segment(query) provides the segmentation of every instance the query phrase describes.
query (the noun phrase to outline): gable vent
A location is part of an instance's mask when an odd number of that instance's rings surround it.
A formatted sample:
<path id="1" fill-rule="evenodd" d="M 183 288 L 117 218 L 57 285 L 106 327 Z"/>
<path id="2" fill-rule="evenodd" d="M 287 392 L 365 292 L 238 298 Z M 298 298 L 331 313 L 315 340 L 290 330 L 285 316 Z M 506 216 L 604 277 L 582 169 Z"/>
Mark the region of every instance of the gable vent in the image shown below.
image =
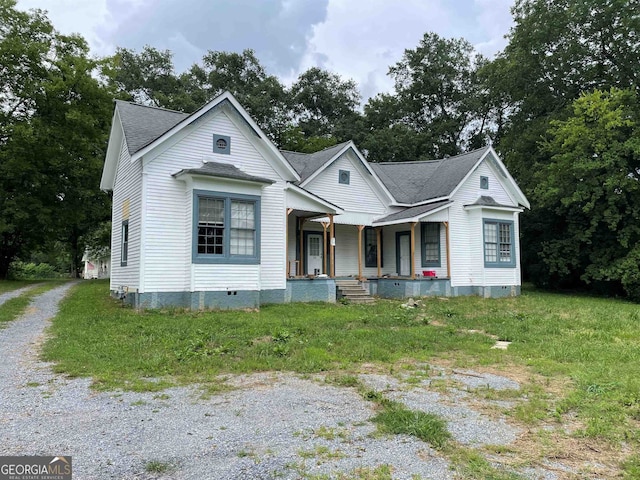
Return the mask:
<path id="1" fill-rule="evenodd" d="M 230 154 L 230 137 L 225 135 L 213 134 L 213 153 L 224 154 Z"/>

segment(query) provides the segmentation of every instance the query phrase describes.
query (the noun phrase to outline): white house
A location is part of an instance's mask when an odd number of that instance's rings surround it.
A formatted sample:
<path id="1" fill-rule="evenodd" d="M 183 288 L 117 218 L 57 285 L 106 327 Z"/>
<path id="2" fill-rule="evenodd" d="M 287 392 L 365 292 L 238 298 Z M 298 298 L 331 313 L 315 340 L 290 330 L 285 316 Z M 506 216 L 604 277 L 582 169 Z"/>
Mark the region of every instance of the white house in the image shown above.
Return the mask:
<path id="1" fill-rule="evenodd" d="M 336 299 L 336 279 L 352 277 L 381 297 L 478 294 L 484 296 L 516 295 L 520 288 L 518 215 L 529 203 L 491 146 L 439 161 L 369 164 L 351 141 L 309 155 L 278 150 L 230 93 L 224 93 L 191 115 L 117 100 L 100 188 L 113 191 L 111 292 L 126 291 L 128 300 L 142 308 L 169 305 L 228 308 L 254 306 L 266 303 Z"/>
<path id="2" fill-rule="evenodd" d="M 85 252 L 82 259 L 84 265 L 83 269 L 82 278 L 87 279 L 100 279 L 109 278 L 110 272 L 110 258 L 109 254 L 105 255 L 97 255 Z"/>

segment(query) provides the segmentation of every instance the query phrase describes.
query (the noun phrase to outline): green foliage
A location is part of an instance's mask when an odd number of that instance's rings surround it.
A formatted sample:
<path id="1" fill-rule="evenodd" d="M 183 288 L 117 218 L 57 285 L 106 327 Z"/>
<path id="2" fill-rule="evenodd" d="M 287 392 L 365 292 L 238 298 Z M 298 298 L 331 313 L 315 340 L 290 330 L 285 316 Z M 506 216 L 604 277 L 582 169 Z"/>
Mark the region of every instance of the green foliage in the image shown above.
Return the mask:
<path id="1" fill-rule="evenodd" d="M 99 70 L 100 62 L 90 58 L 86 42 L 80 37 L 62 35 L 55 31 L 41 11 L 20 12 L 15 10 L 15 1 L 3 0 L 0 4 L 0 56 L 2 81 L 5 87 L 0 95 L 0 210 L 0 278 L 6 278 L 10 262 L 32 251 L 48 251 L 59 239 L 70 254 L 75 268 L 79 268 L 84 246 L 80 245 L 80 237 L 109 214 L 109 197 L 97 188 L 100 176 L 112 105 L 112 95 L 94 75 Z"/>
<path id="2" fill-rule="evenodd" d="M 371 132 L 363 140 L 363 145 L 373 161 L 399 161 L 442 158 L 447 155 L 456 155 L 468 147 L 482 146 L 489 125 L 488 116 L 491 110 L 487 98 L 487 92 L 483 92 L 477 79 L 478 69 L 487 62 L 475 53 L 471 44 L 463 39 L 445 39 L 434 33 L 426 33 L 415 49 L 407 49 L 400 61 L 390 67 L 389 74 L 395 81 L 395 95 L 381 94 L 369 101 L 365 108 L 366 120 Z"/>
<path id="3" fill-rule="evenodd" d="M 116 48 L 116 54 L 105 63 L 102 72 L 110 81 L 123 98 L 144 104 L 190 112 L 195 110 L 198 106 L 193 104 L 193 100 L 187 98 L 180 80 L 176 75 L 173 63 L 173 54 L 168 50 L 161 51 L 147 45 L 138 53 L 131 49 L 121 48 Z"/>
<path id="4" fill-rule="evenodd" d="M 325 137 L 321 136 L 309 136 L 305 135 L 300 127 L 288 127 L 281 133 L 280 140 L 280 149 L 304 153 L 313 153 L 333 146 L 337 144 L 336 138 L 332 136 Z"/>
<path id="5" fill-rule="evenodd" d="M 633 248 L 632 244 L 620 251 L 615 240 L 611 253 L 600 258 L 591 246 L 583 253 L 582 248 L 587 242 L 604 244 L 610 241 L 611 233 L 601 229 L 592 232 L 590 223 L 574 218 L 569 206 L 560 204 L 561 191 L 556 191 L 554 205 L 550 196 L 540 191 L 538 184 L 543 172 L 551 175 L 549 164 L 558 164 L 559 156 L 567 153 L 558 143 L 541 142 L 549 129 L 557 130 L 558 124 L 576 115 L 572 104 L 584 93 L 607 90 L 612 87 L 638 92 L 638 63 L 640 56 L 640 42 L 622 40 L 635 37 L 640 28 L 636 2 L 625 0 L 598 1 L 592 0 L 518 0 L 512 10 L 515 24 L 509 35 L 509 43 L 500 57 L 489 65 L 487 82 L 495 92 L 491 97 L 505 100 L 507 117 L 501 123 L 497 149 L 526 195 L 533 199 L 533 210 L 522 215 L 523 252 L 522 261 L 524 274 L 540 285 L 551 287 L 584 287 L 587 280 L 592 290 L 607 293 L 620 293 L 620 282 L 626 268 L 630 270 L 625 279 L 626 291 L 635 296 L 630 286 L 637 281 L 637 269 L 630 255 L 628 263 L 616 260 L 627 256 Z M 601 167 L 608 170 L 597 175 L 600 180 L 608 178 L 609 183 L 620 177 L 613 161 L 601 158 Z M 572 185 L 568 192 L 586 191 L 594 182 L 588 180 L 576 190 Z M 587 230 L 586 240 L 573 242 L 570 237 L 580 238 L 579 228 Z M 585 215 L 578 200 L 573 206 L 581 219 Z M 596 201 L 604 209 L 611 208 L 605 203 L 614 199 L 611 195 L 608 200 Z M 582 143 L 582 149 L 597 130 L 591 128 L 591 133 Z M 613 262 L 609 272 L 602 267 L 605 262 Z M 567 236 L 565 231 L 567 224 L 574 232 Z M 610 184 L 594 190 L 611 188 Z M 597 200 L 592 196 L 584 202 Z"/>
<path id="6" fill-rule="evenodd" d="M 551 160 L 537 173 L 534 200 L 539 206 L 563 221 L 565 227 L 554 232 L 554 238 L 542 240 L 540 256 L 551 274 L 563 278 L 578 270 L 584 282 L 605 281 L 621 285 L 629 297 L 640 301 L 640 226 L 637 220 L 640 214 L 640 135 L 638 99 L 633 91 L 613 89 L 608 92 L 597 91 L 582 96 L 573 103 L 573 114 L 565 120 L 552 121 L 548 138 L 543 145 Z"/>
<path id="7" fill-rule="evenodd" d="M 39 264 L 16 261 L 11 264 L 9 272 L 9 278 L 16 280 L 35 280 L 57 278 L 61 277 L 61 273 L 56 270 L 54 266 L 44 263 L 39 263 Z"/>
<path id="8" fill-rule="evenodd" d="M 351 140 L 351 136 L 345 134 L 350 131 L 349 126 L 355 122 L 358 116 L 357 111 L 360 101 L 360 95 L 356 83 L 352 80 L 344 80 L 338 75 L 316 67 L 312 67 L 300 75 L 297 80 L 290 88 L 291 105 L 297 126 L 304 135 L 312 138 L 317 137 L 335 136 L 340 141 Z"/>

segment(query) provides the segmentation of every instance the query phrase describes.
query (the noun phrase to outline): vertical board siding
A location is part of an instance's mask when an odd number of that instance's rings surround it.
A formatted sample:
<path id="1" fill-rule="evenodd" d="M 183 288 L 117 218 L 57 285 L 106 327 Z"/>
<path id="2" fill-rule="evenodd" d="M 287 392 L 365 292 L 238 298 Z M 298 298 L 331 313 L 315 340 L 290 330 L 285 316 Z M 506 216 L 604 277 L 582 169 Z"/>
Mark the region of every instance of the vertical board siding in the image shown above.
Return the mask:
<path id="1" fill-rule="evenodd" d="M 145 162 L 145 178 L 147 182 L 147 235 L 145 241 L 145 291 L 187 291 L 241 289 L 282 289 L 286 287 L 285 272 L 285 217 L 284 182 L 241 131 L 224 112 L 218 112 L 190 127 L 191 131 L 179 141 L 162 152 L 156 157 Z M 171 176 L 182 169 L 200 167 L 204 156 L 211 160 L 233 164 L 248 174 L 272 179 L 277 182 L 260 190 L 260 185 L 251 186 L 261 197 L 261 263 L 257 265 L 237 265 L 205 264 L 191 265 L 192 227 L 192 186 Z M 198 180 L 198 188 L 215 191 L 232 192 L 238 188 L 214 178 L 210 180 Z M 230 136 L 230 155 L 213 154 L 213 134 Z"/>
<path id="2" fill-rule="evenodd" d="M 350 152 L 346 152 L 304 187 L 309 191 L 337 205 L 346 211 L 355 212 L 363 212 L 375 214 L 382 214 L 387 211 L 387 207 L 376 193 L 370 183 L 375 181 L 359 160 L 353 156 Z M 339 170 L 350 170 L 350 185 L 338 183 Z"/>
<path id="3" fill-rule="evenodd" d="M 463 206 L 475 203 L 481 195 L 490 196 L 500 204 L 517 206 L 515 200 L 510 197 L 503 185 L 501 175 L 497 174 L 484 160 L 459 189 L 452 199 L 454 202 L 449 209 L 450 219 L 451 265 L 451 286 L 488 286 L 521 285 L 519 261 L 516 268 L 484 268 L 483 218 L 490 218 L 512 220 L 517 225 L 517 213 L 485 209 L 477 209 L 465 210 Z M 487 176 L 489 180 L 489 190 L 480 189 L 480 176 Z M 518 230 L 517 226 L 515 227 L 516 250 L 519 255 Z"/>
<path id="4" fill-rule="evenodd" d="M 139 288 L 140 277 L 141 221 L 142 166 L 140 162 L 131 163 L 126 141 L 122 141 L 113 190 L 112 211 L 111 269 L 110 290 L 116 290 L 120 287 L 127 287 L 131 291 Z M 123 205 L 128 201 L 129 207 L 129 231 L 128 260 L 126 266 L 121 267 L 121 228 L 123 219 Z"/>

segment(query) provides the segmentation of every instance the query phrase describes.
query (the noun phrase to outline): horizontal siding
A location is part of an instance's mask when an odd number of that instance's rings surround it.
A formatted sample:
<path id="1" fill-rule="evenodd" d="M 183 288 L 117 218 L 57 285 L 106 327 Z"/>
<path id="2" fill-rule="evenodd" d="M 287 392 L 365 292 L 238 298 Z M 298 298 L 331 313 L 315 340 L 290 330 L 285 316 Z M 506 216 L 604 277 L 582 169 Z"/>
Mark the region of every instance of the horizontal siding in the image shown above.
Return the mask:
<path id="1" fill-rule="evenodd" d="M 455 201 L 449 209 L 450 220 L 451 262 L 452 267 L 451 282 L 452 286 L 482 286 L 521 285 L 519 260 L 516 268 L 484 268 L 483 218 L 494 218 L 518 221 L 517 214 L 486 209 L 476 209 L 466 210 L 462 207 L 476 202 L 481 195 L 490 196 L 500 204 L 518 206 L 508 194 L 502 183 L 502 177 L 484 160 L 459 189 L 451 200 Z M 480 176 L 487 176 L 489 180 L 489 189 L 480 189 Z"/>
<path id="2" fill-rule="evenodd" d="M 508 194 L 501 181 L 501 175 L 497 174 L 494 168 L 489 165 L 487 161 L 483 161 L 470 176 L 460 190 L 466 190 L 461 198 L 465 199 L 466 204 L 473 203 L 481 196 L 490 196 L 500 204 L 517 206 L 517 202 Z M 489 189 L 480 189 L 480 176 L 488 177 L 489 181 Z"/>
<path id="3" fill-rule="evenodd" d="M 147 236 L 145 240 L 145 291 L 217 290 L 236 289 L 285 289 L 284 221 L 286 212 L 284 190 L 285 183 L 234 123 L 222 111 L 191 127 L 191 132 L 156 157 L 145 162 Z M 194 188 L 212 191 L 261 195 L 261 265 L 229 265 L 191 264 L 192 227 L 192 192 Z M 274 179 L 276 183 L 263 188 L 229 183 L 219 179 L 199 179 L 189 186 L 183 181 L 175 179 L 172 175 L 182 169 L 200 167 L 205 156 L 213 161 L 232 163 L 248 174 Z M 213 154 L 213 133 L 230 136 L 231 155 Z"/>
<path id="4" fill-rule="evenodd" d="M 131 163 L 126 143 L 123 139 L 114 183 L 112 205 L 111 268 L 110 289 L 115 290 L 122 286 L 134 290 L 139 289 L 140 273 L 141 231 L 141 211 L 142 167 L 140 162 Z M 128 204 L 129 235 L 128 256 L 127 266 L 121 267 L 121 230 L 123 218 L 123 208 Z"/>
<path id="5" fill-rule="evenodd" d="M 336 276 L 356 276 L 358 272 L 358 231 L 356 226 L 342 225 L 335 225 L 336 245 L 335 251 L 336 263 Z M 382 227 L 383 263 L 382 274 L 397 275 L 396 256 L 396 232 L 403 231 L 409 231 L 409 224 Z M 446 261 L 446 231 L 442 224 L 440 231 L 441 237 L 441 267 L 422 267 L 421 254 L 421 234 L 420 223 L 415 228 L 415 237 L 416 247 L 414 260 L 415 274 L 422 274 L 422 270 L 435 270 L 438 277 L 443 277 L 447 276 Z M 296 236 L 296 217 L 290 217 L 288 232 L 289 243 L 288 248 L 288 261 L 295 260 L 299 240 Z M 364 276 L 371 277 L 377 276 L 377 267 L 365 267 L 366 246 L 362 246 L 362 272 Z M 305 233 L 311 231 L 322 233 L 322 227 L 314 222 L 307 222 L 304 226 Z"/>
<path id="6" fill-rule="evenodd" d="M 199 264 L 192 264 L 193 278 L 193 291 L 217 291 L 240 290 L 261 290 L 259 265 L 239 265 L 235 264 L 225 265 L 215 264 L 211 265 Z"/>
<path id="7" fill-rule="evenodd" d="M 377 214 L 384 214 L 387 210 L 385 205 L 375 192 L 371 184 L 374 180 L 359 160 L 350 152 L 346 152 L 308 184 L 304 187 L 313 193 L 350 212 L 359 212 Z M 339 170 L 350 170 L 350 184 L 346 185 L 338 183 Z"/>

